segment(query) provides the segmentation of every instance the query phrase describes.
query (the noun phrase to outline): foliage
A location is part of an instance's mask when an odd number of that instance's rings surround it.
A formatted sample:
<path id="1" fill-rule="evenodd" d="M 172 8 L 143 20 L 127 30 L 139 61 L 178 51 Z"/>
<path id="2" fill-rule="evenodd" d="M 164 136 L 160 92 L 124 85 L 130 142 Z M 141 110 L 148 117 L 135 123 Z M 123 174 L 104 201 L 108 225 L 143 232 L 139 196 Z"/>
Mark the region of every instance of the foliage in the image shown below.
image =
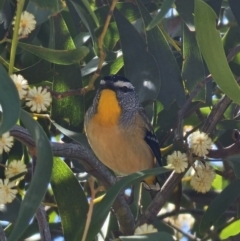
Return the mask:
<path id="1" fill-rule="evenodd" d="M 239 12 L 240 4 L 238 0 L 153 0 L 118 1 L 70 0 L 1 0 L 0 5 L 0 93 L 1 115 L 0 135 L 9 131 L 14 138 L 14 144 L 9 153 L 5 152 L 1 155 L 0 178 L 5 179 L 5 170 L 12 160 L 22 160 L 29 170 L 9 180 L 15 182 L 18 193 L 12 203 L 5 203 L 0 211 L 0 239 L 12 241 L 25 239 L 37 233 L 41 235 L 41 240 L 64 240 L 68 241 L 83 240 L 108 240 L 112 239 L 129 240 L 173 240 L 173 237 L 178 240 L 183 236 L 190 240 L 197 240 L 193 234 L 202 240 L 217 240 L 240 235 L 234 227 L 239 223 L 238 208 L 240 167 L 239 162 L 239 119 L 240 89 L 238 84 L 240 72 L 240 18 Z M 132 174 L 117 181 L 113 173 L 100 163 L 91 150 L 83 129 L 85 112 L 91 104 L 102 76 L 117 74 L 125 76 L 131 81 L 148 116 L 151 120 L 162 150 L 164 164 L 167 164 L 167 156 L 174 151 L 185 152 L 188 159 L 188 168 L 182 173 L 173 172 L 168 175 L 169 169 L 161 167 Z M 210 191 L 204 194 L 194 191 L 190 186 L 195 159 L 202 164 L 202 169 L 207 168 L 203 163 L 210 162 L 217 174 Z M 207 157 L 199 157 L 188 144 L 189 136 L 199 130 L 208 134 L 214 142 L 214 149 L 208 151 Z M 38 101 L 28 95 L 20 100 L 17 85 L 12 79 L 11 74 L 22 75 L 35 94 L 46 99 L 43 107 L 36 108 L 36 113 L 32 113 L 31 101 Z M 147 176 L 164 174 L 169 176 L 168 180 L 157 194 L 152 202 L 148 191 L 140 187 L 139 182 Z M 19 28 L 25 28 L 21 17 L 23 11 L 33 14 L 36 23 L 28 35 L 20 35 Z M 133 235 L 135 227 L 150 221 L 159 232 L 139 236 Z M 189 234 L 184 228 L 184 224 L 189 228 Z M 121 192 L 128 187 L 125 195 Z"/>

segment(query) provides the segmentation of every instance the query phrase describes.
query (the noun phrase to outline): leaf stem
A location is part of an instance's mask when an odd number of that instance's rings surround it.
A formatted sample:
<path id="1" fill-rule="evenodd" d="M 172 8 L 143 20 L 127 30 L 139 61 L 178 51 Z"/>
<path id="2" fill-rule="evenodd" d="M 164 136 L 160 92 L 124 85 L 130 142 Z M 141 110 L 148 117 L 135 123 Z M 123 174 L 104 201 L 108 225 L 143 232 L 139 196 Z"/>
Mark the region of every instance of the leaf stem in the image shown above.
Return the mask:
<path id="1" fill-rule="evenodd" d="M 13 74 L 14 65 L 16 52 L 18 40 L 18 33 L 21 17 L 22 12 L 25 1 L 26 0 L 19 0 L 17 2 L 17 6 L 16 19 L 15 21 L 13 34 L 11 50 L 10 55 L 9 72 L 8 70 L 9 75 Z"/>

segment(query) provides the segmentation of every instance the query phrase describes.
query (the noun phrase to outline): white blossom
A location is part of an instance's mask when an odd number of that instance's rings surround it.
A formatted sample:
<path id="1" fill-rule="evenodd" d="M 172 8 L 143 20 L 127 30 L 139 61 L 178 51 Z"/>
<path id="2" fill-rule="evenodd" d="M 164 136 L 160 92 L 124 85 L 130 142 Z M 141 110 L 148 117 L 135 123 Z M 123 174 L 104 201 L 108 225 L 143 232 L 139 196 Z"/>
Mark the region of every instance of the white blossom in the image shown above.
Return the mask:
<path id="1" fill-rule="evenodd" d="M 154 227 L 152 224 L 146 224 L 146 223 L 142 225 L 138 227 L 137 227 L 134 233 L 134 235 L 138 235 L 152 233 L 158 232 L 159 231 L 155 228 Z"/>
<path id="2" fill-rule="evenodd" d="M 23 99 L 26 95 L 28 91 L 28 84 L 27 80 L 24 79 L 22 75 L 18 75 L 14 74 L 10 76 L 15 84 L 16 87 L 18 91 L 20 99 Z"/>
<path id="3" fill-rule="evenodd" d="M 180 151 L 174 151 L 172 154 L 167 156 L 167 160 L 168 166 L 169 164 L 171 168 L 172 167 L 175 171 L 175 172 L 179 173 L 184 172 L 184 171 L 188 166 L 188 161 L 187 157 L 185 153 L 181 153 Z"/>
<path id="4" fill-rule="evenodd" d="M 24 11 L 21 15 L 20 23 L 19 27 L 18 34 L 22 36 L 26 36 L 34 30 L 36 26 L 36 21 L 34 15 L 26 11 Z M 15 23 L 15 19 L 12 24 L 14 25 Z M 16 19 L 16 18 L 17 17 L 13 18 Z"/>
<path id="5" fill-rule="evenodd" d="M 35 110 L 38 114 L 39 113 L 42 111 L 46 111 L 48 106 L 50 106 L 51 102 L 52 102 L 52 98 L 49 92 L 41 87 L 35 88 L 37 87 L 32 87 L 34 88 L 30 89 L 26 98 L 27 101 L 26 104 L 28 107 L 32 107 L 30 109 L 33 113 Z"/>
<path id="6" fill-rule="evenodd" d="M 3 179 L 5 180 L 0 179 L 0 204 L 2 204 L 11 203 L 15 198 L 18 191 L 16 189 L 12 189 L 15 185 L 15 183 L 13 182 L 9 182 L 9 179 Z"/>
<path id="7" fill-rule="evenodd" d="M 212 143 L 211 137 L 210 139 L 207 134 L 203 132 L 197 131 L 193 133 L 189 136 L 189 147 L 192 149 L 193 153 L 200 157 L 205 156 L 207 155 L 209 151 L 207 150 L 211 149 Z"/>
<path id="8" fill-rule="evenodd" d="M 13 137 L 9 135 L 11 134 L 8 132 L 4 133 L 1 137 L 0 135 L 0 155 L 4 152 L 2 151 L 8 152 L 9 152 L 9 151 L 13 145 Z"/>
<path id="9" fill-rule="evenodd" d="M 17 175 L 21 173 L 23 173 L 27 171 L 26 165 L 22 162 L 20 161 L 14 160 L 12 161 L 8 164 L 6 169 L 5 170 L 5 174 L 6 178 L 10 178 Z M 24 178 L 22 177 L 18 179 L 20 179 L 20 180 Z"/>
<path id="10" fill-rule="evenodd" d="M 191 179 L 190 184 L 197 192 L 205 193 L 210 190 L 212 183 L 215 178 L 216 174 L 214 171 L 213 167 L 208 163 L 204 163 L 204 164 L 200 162 L 198 166 L 195 167 L 195 172 Z"/>

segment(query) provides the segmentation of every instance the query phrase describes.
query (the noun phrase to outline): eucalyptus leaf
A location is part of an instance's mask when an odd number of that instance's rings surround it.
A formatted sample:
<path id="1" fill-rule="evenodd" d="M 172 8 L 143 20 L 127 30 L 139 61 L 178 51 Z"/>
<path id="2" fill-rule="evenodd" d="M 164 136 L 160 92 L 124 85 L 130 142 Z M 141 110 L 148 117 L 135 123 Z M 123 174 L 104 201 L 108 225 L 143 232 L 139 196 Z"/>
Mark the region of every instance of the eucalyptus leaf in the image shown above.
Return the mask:
<path id="1" fill-rule="evenodd" d="M 218 195 L 210 204 L 208 208 L 205 212 L 202 218 L 200 226 L 200 232 L 203 234 L 207 232 L 210 228 L 210 227 L 216 223 L 218 219 L 219 219 L 235 200 L 239 197 L 240 193 L 239 187 L 240 183 L 240 179 L 237 179 L 233 181 L 220 193 Z"/>
<path id="2" fill-rule="evenodd" d="M 161 9 L 158 13 L 149 24 L 146 29 L 147 30 L 149 30 L 156 26 L 156 25 L 160 23 L 160 22 L 164 17 L 172 6 L 175 1 L 176 0 L 164 0 L 162 4 Z"/>
<path id="3" fill-rule="evenodd" d="M 66 163 L 59 158 L 54 159 L 53 171 L 51 181 L 53 191 L 58 207 L 61 219 L 63 230 L 64 236 L 64 240 L 69 241 L 77 241 L 81 240 L 81 236 L 79 236 L 79 228 L 85 227 L 87 217 L 88 209 L 88 203 L 84 192 L 78 181 Z"/>
<path id="4" fill-rule="evenodd" d="M 61 65 L 70 65 L 76 63 L 80 63 L 81 60 L 89 53 L 89 49 L 88 48 L 84 46 L 80 46 L 80 47 L 76 49 L 62 50 L 58 50 L 46 48 L 39 46 L 32 45 L 19 42 L 18 46 L 25 50 L 30 52 L 41 58 L 53 63 Z"/>
<path id="5" fill-rule="evenodd" d="M 157 175 L 165 173 L 170 171 L 170 170 L 163 167 L 160 167 L 152 169 L 135 173 L 124 177 L 109 189 L 104 197 L 101 202 L 97 204 L 94 206 L 93 215 L 95 218 L 91 221 L 88 234 L 86 240 L 89 241 L 93 240 L 95 236 L 96 236 L 102 225 L 108 214 L 113 203 L 120 191 L 128 186 L 134 182 L 142 180 L 147 177 L 154 175 Z"/>
<path id="6" fill-rule="evenodd" d="M 159 70 L 155 58 L 147 51 L 147 47 L 142 37 L 127 19 L 116 9 L 114 11 L 114 17 L 116 21 L 120 37 L 121 44 L 123 53 L 124 64 L 125 76 L 131 81 L 135 88 L 141 102 L 146 101 L 153 101 L 157 96 L 159 92 L 161 83 L 160 79 Z"/>
<path id="7" fill-rule="evenodd" d="M 16 123 L 19 117 L 20 109 L 20 101 L 18 92 L 16 87 L 12 79 L 11 79 L 2 65 L 0 65 L 0 86 L 1 84 L 0 93 L 0 103 L 2 111 L 1 117 L 0 130 L 0 135 L 1 135 L 10 130 Z"/>
<path id="8" fill-rule="evenodd" d="M 199 47 L 209 70 L 214 80 L 219 86 L 224 93 L 235 103 L 240 104 L 240 97 L 239 99 L 240 92 L 240 88 L 235 79 L 232 73 L 228 64 L 222 44 L 219 31 L 216 30 L 216 22 L 217 16 L 213 9 L 204 2 L 200 0 L 195 0 L 195 17 L 196 37 Z"/>
<path id="9" fill-rule="evenodd" d="M 10 241 L 20 240 L 18 239 L 22 234 L 28 227 L 30 222 L 37 210 L 45 194 L 49 184 L 51 176 L 53 163 L 52 149 L 51 148 L 50 143 L 45 133 L 39 124 L 26 112 L 22 110 L 20 118 L 23 123 L 33 138 L 36 144 L 36 165 L 34 169 L 34 173 L 30 184 L 23 200 L 21 204 L 17 219 L 15 220 L 14 227 L 8 239 Z"/>

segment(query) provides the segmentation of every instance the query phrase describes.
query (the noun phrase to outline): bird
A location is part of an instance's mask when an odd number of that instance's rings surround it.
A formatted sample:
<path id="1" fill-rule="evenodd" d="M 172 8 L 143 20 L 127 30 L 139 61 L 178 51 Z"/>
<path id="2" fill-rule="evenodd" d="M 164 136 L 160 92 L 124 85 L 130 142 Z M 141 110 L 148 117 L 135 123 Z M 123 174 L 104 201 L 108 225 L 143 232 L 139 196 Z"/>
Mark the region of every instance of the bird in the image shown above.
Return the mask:
<path id="1" fill-rule="evenodd" d="M 153 168 L 157 161 L 160 166 L 162 166 L 160 147 L 152 126 L 146 115 L 133 85 L 127 78 L 120 75 L 110 75 L 103 78 L 100 82 L 100 86 L 96 93 L 95 97 L 92 104 L 85 114 L 84 125 L 85 132 L 89 143 L 94 153 L 103 164 L 119 175 L 125 175 Z M 143 183 L 146 189 L 152 191 L 152 190 L 156 191 L 160 190 L 160 186 L 157 181 L 156 177 L 152 176 L 145 179 Z"/>

